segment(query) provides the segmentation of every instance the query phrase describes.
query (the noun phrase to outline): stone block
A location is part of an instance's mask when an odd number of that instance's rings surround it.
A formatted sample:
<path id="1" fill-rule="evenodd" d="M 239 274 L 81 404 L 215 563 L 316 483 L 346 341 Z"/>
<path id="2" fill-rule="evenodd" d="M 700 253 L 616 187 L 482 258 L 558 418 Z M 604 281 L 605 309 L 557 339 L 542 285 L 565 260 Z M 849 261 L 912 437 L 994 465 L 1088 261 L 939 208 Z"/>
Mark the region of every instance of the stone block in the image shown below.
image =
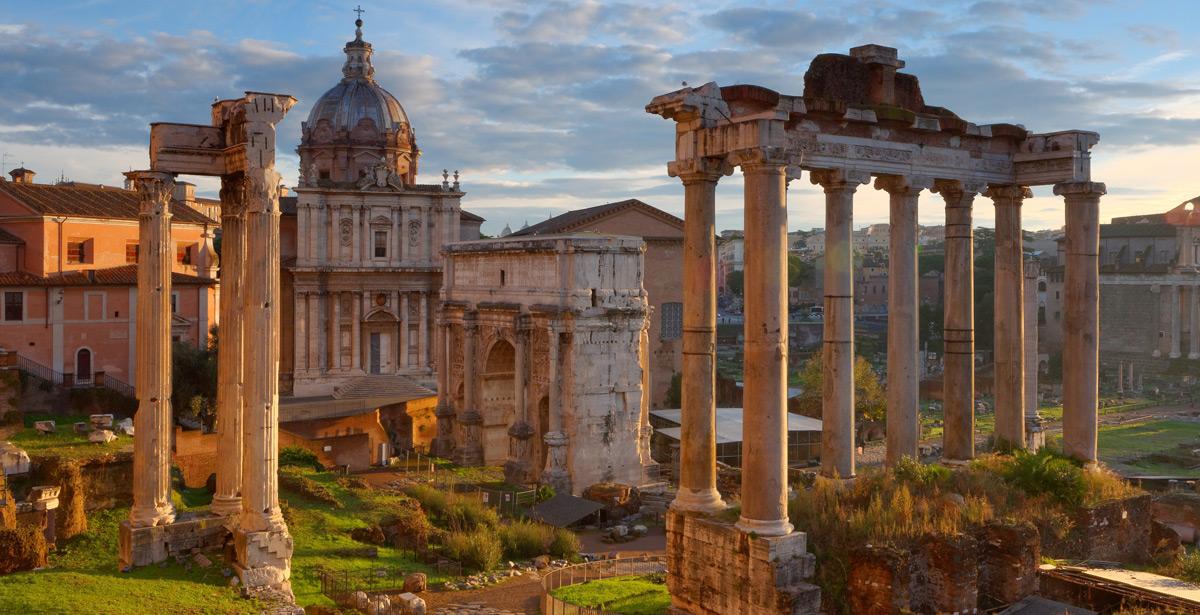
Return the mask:
<path id="1" fill-rule="evenodd" d="M 135 528 L 130 525 L 129 520 L 124 520 L 119 527 L 119 565 L 122 570 L 149 565 L 165 561 L 168 557 L 164 526 Z"/>
<path id="2" fill-rule="evenodd" d="M 941 536 L 930 535 L 922 538 L 916 546 L 913 558 L 910 591 L 911 610 L 918 612 L 943 613 L 967 613 L 975 611 L 978 600 L 978 569 L 976 560 L 977 542 L 973 537 L 965 535 Z"/>
<path id="3" fill-rule="evenodd" d="M 45 420 L 43 421 L 36 421 L 34 424 L 35 429 L 40 433 L 44 434 L 49 433 L 54 433 L 56 430 L 56 423 L 52 420 Z"/>
<path id="4" fill-rule="evenodd" d="M 7 475 L 28 473 L 31 469 L 31 461 L 29 456 L 26 451 L 15 446 L 8 442 L 0 442 L 0 472 Z"/>
<path id="5" fill-rule="evenodd" d="M 234 544 L 236 561 L 234 567 L 244 587 L 250 588 L 267 586 L 272 587 L 281 586 L 286 583 L 290 577 L 290 561 L 293 550 L 293 539 L 285 530 L 248 532 L 239 529 L 234 532 Z"/>
<path id="6" fill-rule="evenodd" d="M 95 443 L 108 443 L 117 439 L 117 437 L 112 431 L 105 429 L 99 429 L 89 433 L 88 436 L 89 441 Z"/>
<path id="7" fill-rule="evenodd" d="M 909 610 L 910 570 L 907 554 L 891 547 L 866 545 L 853 550 L 850 555 L 848 580 L 846 592 L 850 603 L 850 613 L 896 614 Z"/>
<path id="8" fill-rule="evenodd" d="M 404 582 L 404 588 L 405 592 L 414 593 L 419 593 L 425 591 L 427 588 L 427 576 L 423 573 L 416 572 L 406 575 Z"/>
<path id="9" fill-rule="evenodd" d="M 89 422 L 93 429 L 111 429 L 114 421 L 114 416 L 111 414 L 93 414 L 89 416 Z"/>
<path id="10" fill-rule="evenodd" d="M 424 600 L 412 593 L 401 593 L 397 598 L 396 602 L 404 615 L 426 615 L 426 604 Z"/>
<path id="11" fill-rule="evenodd" d="M 1041 562 L 1040 534 L 1032 525 L 1006 525 L 998 523 L 991 523 L 984 527 L 979 538 L 978 574 L 979 578 L 979 606 L 983 608 L 995 607 L 1016 602 L 1037 592 L 1038 568 Z"/>
<path id="12" fill-rule="evenodd" d="M 133 422 L 131 418 L 126 418 L 117 422 L 116 427 L 118 432 L 129 436 L 133 436 L 135 432 Z"/>
<path id="13" fill-rule="evenodd" d="M 74 433 L 79 434 L 88 434 L 91 430 L 89 423 L 85 422 L 77 422 L 73 424 L 73 429 Z"/>

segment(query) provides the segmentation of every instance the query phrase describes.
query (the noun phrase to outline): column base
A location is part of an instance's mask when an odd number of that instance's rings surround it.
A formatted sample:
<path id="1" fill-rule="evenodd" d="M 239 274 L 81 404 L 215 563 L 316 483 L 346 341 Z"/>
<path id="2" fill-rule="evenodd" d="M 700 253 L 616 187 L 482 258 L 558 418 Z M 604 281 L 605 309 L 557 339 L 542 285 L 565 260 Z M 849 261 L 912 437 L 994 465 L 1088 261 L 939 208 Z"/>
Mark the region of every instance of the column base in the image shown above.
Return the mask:
<path id="1" fill-rule="evenodd" d="M 750 535 L 764 536 L 768 537 L 785 536 L 791 534 L 795 527 L 786 519 L 764 520 L 751 519 L 744 516 L 740 516 L 735 526 L 739 530 Z"/>
<path id="2" fill-rule="evenodd" d="M 1162 353 L 1158 350 L 1154 350 L 1152 353 L 1152 357 L 1157 358 L 1161 357 Z"/>
<path id="3" fill-rule="evenodd" d="M 293 551 L 293 540 L 286 529 L 248 532 L 239 528 L 234 533 L 235 560 L 233 567 L 244 588 L 258 588 L 265 587 L 290 590 L 290 561 Z"/>
<path id="4" fill-rule="evenodd" d="M 1170 352 L 1168 356 L 1169 358 L 1174 359 L 1180 358 L 1182 356 L 1181 353 L 1177 352 Z"/>
<path id="5" fill-rule="evenodd" d="M 214 496 L 210 506 L 210 512 L 216 515 L 225 516 L 239 515 L 242 507 L 240 496 Z"/>
<path id="6" fill-rule="evenodd" d="M 119 569 L 124 571 L 165 561 L 168 557 L 165 526 L 133 527 L 127 519 L 119 524 Z"/>
<path id="7" fill-rule="evenodd" d="M 957 467 L 960 466 L 964 466 L 970 463 L 973 459 L 958 459 L 946 457 L 940 458 L 940 463 L 944 465 Z"/>
<path id="8" fill-rule="evenodd" d="M 670 509 L 679 511 L 712 514 L 726 510 L 728 506 L 715 488 L 696 490 L 680 488 L 670 505 Z"/>
<path id="9" fill-rule="evenodd" d="M 568 472 L 563 469 L 549 469 L 544 471 L 541 478 L 541 482 L 552 487 L 556 493 L 561 493 L 572 494 L 572 483 Z"/>
<path id="10" fill-rule="evenodd" d="M 1193 360 L 1200 359 L 1200 353 L 1192 352 L 1187 355 L 1187 359 Z"/>

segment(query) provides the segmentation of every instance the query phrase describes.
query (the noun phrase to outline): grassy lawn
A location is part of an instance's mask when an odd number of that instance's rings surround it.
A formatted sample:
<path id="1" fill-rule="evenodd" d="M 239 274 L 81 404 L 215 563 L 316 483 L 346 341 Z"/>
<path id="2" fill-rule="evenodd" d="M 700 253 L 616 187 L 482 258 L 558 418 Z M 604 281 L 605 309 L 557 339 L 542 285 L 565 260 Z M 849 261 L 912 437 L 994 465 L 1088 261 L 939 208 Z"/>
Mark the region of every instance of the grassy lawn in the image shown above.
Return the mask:
<path id="1" fill-rule="evenodd" d="M 571 604 L 588 607 L 602 608 L 606 611 L 627 615 L 660 615 L 666 612 L 670 604 L 670 597 L 665 583 L 655 582 L 651 576 L 637 575 L 621 576 L 562 587 L 553 591 L 552 595 Z"/>
<path id="2" fill-rule="evenodd" d="M 173 562 L 164 567 L 152 566 L 125 573 L 118 572 L 118 523 L 129 515 L 127 507 L 94 513 L 89 520 L 89 531 L 60 544 L 59 551 L 50 556 L 51 568 L 0 576 L 0 612 L 59 613 L 65 612 L 125 615 L 131 613 L 163 612 L 193 614 L 258 613 L 257 602 L 240 599 L 227 585 L 228 580 L 222 576 L 220 563 L 206 569 L 194 567 L 189 571 Z"/>
<path id="3" fill-rule="evenodd" d="M 365 571 L 383 568 L 402 568 L 407 572 L 426 572 L 431 584 L 446 579 L 418 561 L 412 552 L 388 547 L 378 547 L 378 558 L 371 558 L 351 553 L 368 545 L 350 539 L 350 531 L 380 521 L 389 514 L 389 509 L 398 506 L 407 496 L 377 490 L 349 488 L 339 484 L 334 473 L 303 471 L 306 476 L 328 488 L 342 504 L 342 508 L 332 508 L 327 504 L 310 500 L 281 488 L 281 498 L 289 504 L 290 527 L 295 546 L 292 562 L 292 587 L 299 606 L 330 605 L 334 603 L 320 592 L 320 581 L 314 571 L 319 566 L 336 571 Z"/>
<path id="4" fill-rule="evenodd" d="M 1102 426 L 1099 431 L 1099 453 L 1102 459 L 1115 470 L 1124 474 L 1157 475 L 1172 475 L 1200 477 L 1200 470 L 1183 467 L 1178 464 L 1137 458 L 1156 453 L 1174 453 L 1182 443 L 1200 448 L 1200 423 L 1180 420 L 1157 420 L 1116 426 Z"/>
<path id="5" fill-rule="evenodd" d="M 34 413 L 25 415 L 24 420 L 26 428 L 12 435 L 9 439 L 13 444 L 24 449 L 31 457 L 48 456 L 56 456 L 64 458 L 85 459 L 128 450 L 132 451 L 133 437 L 114 432 L 118 438 L 112 442 L 103 444 L 88 441 L 87 435 L 74 433 L 72 424 L 79 421 L 88 422 L 88 416 L 56 416 Z M 56 432 L 49 434 L 40 434 L 33 427 L 34 422 L 41 420 L 56 420 Z"/>

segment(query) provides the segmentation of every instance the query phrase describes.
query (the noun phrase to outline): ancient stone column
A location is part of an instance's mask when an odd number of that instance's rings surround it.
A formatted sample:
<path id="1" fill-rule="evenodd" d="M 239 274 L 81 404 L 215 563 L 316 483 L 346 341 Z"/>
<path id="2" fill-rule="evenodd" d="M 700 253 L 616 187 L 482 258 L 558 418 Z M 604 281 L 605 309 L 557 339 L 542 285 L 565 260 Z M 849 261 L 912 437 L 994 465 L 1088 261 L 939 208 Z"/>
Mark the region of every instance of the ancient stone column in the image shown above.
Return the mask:
<path id="1" fill-rule="evenodd" d="M 244 383 L 242 512 L 238 529 L 235 533 L 235 566 L 244 587 L 270 586 L 286 588 L 290 573 L 290 561 L 293 545 L 280 509 L 278 494 L 278 398 L 280 343 L 280 264 L 278 188 L 281 178 L 274 168 L 275 127 L 296 100 L 288 96 L 250 93 L 245 104 L 247 146 L 244 293 L 243 379 Z"/>
<path id="2" fill-rule="evenodd" d="M 526 315 L 518 315 L 515 329 L 514 386 L 514 400 L 516 407 L 516 421 L 508 428 L 509 442 L 509 457 L 505 465 L 505 478 L 511 484 L 524 484 L 530 482 L 532 478 L 531 466 L 532 448 L 531 438 L 536 433 L 529 421 L 526 395 L 527 367 L 526 354 L 528 345 L 527 341 L 530 325 L 530 317 Z"/>
<path id="3" fill-rule="evenodd" d="M 340 370 L 344 367 L 342 361 L 341 316 L 341 306 L 343 293 L 335 291 L 329 294 L 330 309 L 332 314 L 329 325 L 330 329 L 330 363 L 333 368 Z"/>
<path id="4" fill-rule="evenodd" d="M 542 482 L 554 488 L 557 493 L 572 493 L 572 486 L 566 456 L 569 439 L 563 427 L 561 400 L 561 384 L 559 374 L 560 350 L 560 335 L 557 328 L 552 326 L 549 331 L 548 364 L 548 381 L 549 385 L 548 404 L 548 430 L 544 437 L 544 442 L 548 449 L 547 454 L 546 467 L 542 475 Z"/>
<path id="5" fill-rule="evenodd" d="M 222 516 L 241 513 L 243 402 L 243 304 L 246 243 L 244 226 L 246 189 L 244 175 L 223 176 L 221 180 L 222 237 L 219 341 L 217 363 L 217 429 L 218 433 L 216 487 L 211 506 L 211 512 Z"/>
<path id="6" fill-rule="evenodd" d="M 1063 444 L 1065 453 L 1085 463 L 1093 464 L 1097 461 L 1099 324 L 1099 202 L 1106 189 L 1104 183 L 1086 182 L 1055 184 L 1054 193 L 1065 198 L 1066 210 L 1066 256 L 1064 280 Z"/>
<path id="7" fill-rule="evenodd" d="M 787 330 L 787 254 L 786 163 L 772 152 L 760 151 L 754 161 L 743 161 L 741 165 L 745 180 L 744 196 L 746 244 L 745 249 L 745 295 L 744 394 L 742 467 L 742 509 L 736 526 L 744 532 L 767 536 L 787 535 L 793 530 L 787 515 L 787 431 L 786 400 L 788 343 Z"/>
<path id="8" fill-rule="evenodd" d="M 1023 186 L 991 186 L 986 195 L 994 201 L 996 214 L 996 228 L 994 304 L 995 332 L 994 336 L 995 372 L 994 388 L 995 408 L 995 441 L 998 448 L 1024 448 L 1024 360 L 1023 337 L 1024 333 L 1023 294 L 1023 243 L 1020 208 L 1024 199 L 1032 196 L 1031 190 Z"/>
<path id="9" fill-rule="evenodd" d="M 716 328 L 716 263 L 715 192 L 721 173 L 717 162 L 706 166 L 699 162 L 695 168 L 678 174 L 684 184 L 683 331 L 681 410 L 681 457 L 679 467 L 679 488 L 671 506 L 679 510 L 712 512 L 724 509 L 725 505 L 716 487 L 715 384 Z"/>
<path id="10" fill-rule="evenodd" d="M 888 322 L 886 463 L 892 466 L 904 457 L 918 458 L 918 444 L 920 435 L 919 396 L 920 367 L 919 350 L 919 277 L 917 263 L 918 229 L 917 220 L 918 200 L 921 190 L 932 187 L 932 179 L 895 176 L 884 176 L 876 179 L 875 188 L 888 191 L 890 199 L 888 294 Z"/>
<path id="11" fill-rule="evenodd" d="M 1044 440 L 1039 413 L 1038 376 L 1038 280 L 1041 270 L 1040 264 L 1034 259 L 1029 259 L 1024 262 L 1023 312 L 1024 312 L 1023 340 L 1025 369 L 1024 380 L 1024 409 L 1026 448 L 1036 450 L 1040 448 Z"/>
<path id="12" fill-rule="evenodd" d="M 852 478 L 855 474 L 855 403 L 853 373 L 854 369 L 853 248 L 853 197 L 858 185 L 868 182 L 870 178 L 865 172 L 840 170 L 820 170 L 812 172 L 811 181 L 822 186 L 826 196 L 824 287 L 824 336 L 822 356 L 822 422 L 821 474 L 828 477 Z"/>
<path id="13" fill-rule="evenodd" d="M 1190 304 L 1190 319 L 1189 348 L 1188 359 L 1200 359 L 1200 286 L 1191 286 L 1189 290 Z"/>
<path id="14" fill-rule="evenodd" d="M 403 368 L 409 368 L 410 352 L 410 343 L 409 339 L 410 327 L 409 317 L 410 312 L 409 303 L 409 293 L 400 293 L 400 319 L 401 323 L 399 339 L 400 353 L 399 365 Z"/>
<path id="15" fill-rule="evenodd" d="M 464 407 L 463 412 L 457 420 L 462 427 L 462 441 L 460 449 L 460 464 L 468 466 L 482 465 L 484 461 L 482 437 L 482 417 L 477 408 L 477 381 L 475 370 L 477 361 L 476 354 L 478 327 L 475 312 L 464 314 L 464 334 L 463 338 L 464 356 L 463 367 Z"/>
<path id="16" fill-rule="evenodd" d="M 445 321 L 446 315 L 443 311 L 439 319 L 437 332 L 438 350 L 438 402 L 435 412 L 437 423 L 437 435 L 433 445 L 433 454 L 447 459 L 452 454 L 454 446 L 454 423 L 455 413 L 451 399 L 450 380 L 449 375 L 452 364 L 451 355 L 451 333 L 449 323 Z M 407 349 L 401 347 L 401 356 L 407 353 Z"/>
<path id="17" fill-rule="evenodd" d="M 1118 365 L 1117 392 L 1120 395 L 1124 393 L 1125 385 L 1125 365 L 1124 361 L 1120 361 Z"/>
<path id="18" fill-rule="evenodd" d="M 135 416 L 133 500 L 129 521 L 131 528 L 143 528 L 169 524 L 174 521 L 175 514 L 170 495 L 170 460 L 173 420 L 171 400 L 172 380 L 171 323 L 172 268 L 175 255 L 172 241 L 170 204 L 175 184 L 173 175 L 150 171 L 134 171 L 126 174 L 133 182 L 139 196 L 139 242 L 136 358 L 138 366 L 135 387 L 139 405 Z M 160 557 L 153 557 L 153 562 L 166 558 L 165 550 Z M 123 563 L 134 564 L 133 560 L 122 559 Z"/>
<path id="19" fill-rule="evenodd" d="M 1180 286 L 1173 284 L 1169 286 L 1170 291 L 1168 295 L 1170 326 L 1170 341 L 1169 358 L 1181 358 L 1181 343 L 1182 339 L 1181 326 Z"/>
<path id="20" fill-rule="evenodd" d="M 937 181 L 934 190 L 942 195 L 945 205 L 945 297 L 944 301 L 943 442 L 943 458 L 950 462 L 961 462 L 974 458 L 974 330 L 973 241 L 972 208 L 974 197 L 984 186 L 956 181 Z"/>
<path id="21" fill-rule="evenodd" d="M 428 370 L 431 364 L 431 354 L 429 348 L 428 339 L 429 293 L 423 291 L 418 294 L 419 300 L 418 347 L 418 360 L 420 369 L 424 371 Z"/>

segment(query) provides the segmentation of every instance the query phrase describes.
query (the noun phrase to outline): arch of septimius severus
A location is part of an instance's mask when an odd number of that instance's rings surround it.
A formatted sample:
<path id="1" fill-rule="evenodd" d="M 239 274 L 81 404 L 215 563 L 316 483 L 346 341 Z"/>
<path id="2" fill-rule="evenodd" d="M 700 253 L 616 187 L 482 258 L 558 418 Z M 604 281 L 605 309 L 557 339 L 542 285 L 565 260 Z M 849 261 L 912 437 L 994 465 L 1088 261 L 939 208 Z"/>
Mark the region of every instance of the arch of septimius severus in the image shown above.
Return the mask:
<path id="1" fill-rule="evenodd" d="M 816 56 L 805 77 L 803 96 L 790 96 L 753 85 L 687 87 L 655 98 L 645 110 L 675 122 L 676 156 L 667 172 L 683 181 L 685 200 L 684 350 L 680 488 L 668 519 L 669 584 L 673 606 L 691 613 L 815 613 L 820 592 L 804 582 L 813 572 L 804 537 L 788 523 L 786 458 L 787 316 L 786 254 L 787 184 L 807 171 L 811 181 L 824 189 L 826 203 L 824 305 L 822 475 L 854 477 L 853 297 L 852 220 L 855 190 L 871 181 L 890 195 L 887 452 L 889 462 L 918 454 L 918 342 L 917 209 L 922 191 L 937 193 L 944 202 L 946 234 L 944 460 L 958 463 L 974 457 L 974 350 L 972 208 L 979 194 L 994 202 L 996 217 L 995 309 L 996 441 L 1017 448 L 1025 444 L 1021 205 L 1035 185 L 1049 185 L 1065 200 L 1067 256 L 1065 278 L 1064 446 L 1067 453 L 1090 464 L 1097 459 L 1098 269 L 1099 203 L 1105 185 L 1090 181 L 1090 148 L 1099 141 L 1096 132 L 1072 131 L 1036 134 L 1011 124 L 975 125 L 942 108 L 925 105 L 916 77 L 898 72 L 904 66 L 895 49 L 867 44 L 849 53 Z M 744 176 L 745 254 L 744 443 L 740 519 L 732 527 L 706 514 L 725 507 L 716 489 L 714 413 L 715 323 L 715 190 L 719 179 L 740 165 Z"/>
<path id="2" fill-rule="evenodd" d="M 140 197 L 137 326 L 137 363 L 133 503 L 129 518 L 120 526 L 120 563 L 123 568 L 151 564 L 199 546 L 220 546 L 231 532 L 235 556 L 234 567 L 244 587 L 288 588 L 292 540 L 280 511 L 277 483 L 280 292 L 279 195 L 280 176 L 275 170 L 275 128 L 296 101 L 289 95 L 249 92 L 242 98 L 213 102 L 211 125 L 153 123 L 150 147 L 151 170 L 128 172 Z M 223 236 L 220 299 L 220 343 L 218 351 L 218 451 L 217 486 L 210 514 L 177 519 L 170 498 L 171 397 L 171 242 L 169 205 L 177 173 L 220 177 Z"/>

